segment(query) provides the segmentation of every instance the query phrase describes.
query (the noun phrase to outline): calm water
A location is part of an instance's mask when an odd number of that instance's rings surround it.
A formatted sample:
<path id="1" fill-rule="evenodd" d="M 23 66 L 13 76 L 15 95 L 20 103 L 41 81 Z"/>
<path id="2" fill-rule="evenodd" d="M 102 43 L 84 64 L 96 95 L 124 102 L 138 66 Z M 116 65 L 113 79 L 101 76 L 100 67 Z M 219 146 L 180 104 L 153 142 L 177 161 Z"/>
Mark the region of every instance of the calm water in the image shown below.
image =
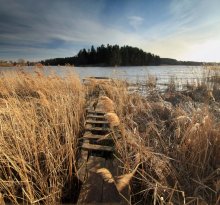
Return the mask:
<path id="1" fill-rule="evenodd" d="M 124 79 L 133 82 L 141 81 L 146 81 L 149 75 L 150 76 L 156 76 L 158 80 L 159 83 L 169 82 L 170 78 L 176 78 L 183 81 L 192 80 L 199 78 L 199 79 L 203 78 L 203 74 L 204 70 L 201 66 L 199 67 L 176 66 L 135 66 L 133 67 L 87 67 L 83 68 L 81 67 L 77 67 L 75 68 L 77 72 L 81 77 L 96 76 L 107 77 L 111 77 L 120 79 Z"/>
<path id="2" fill-rule="evenodd" d="M 186 84 L 188 80 L 188 82 L 192 82 L 197 83 L 203 78 L 206 71 L 202 66 L 144 66 L 122 67 L 70 67 L 54 66 L 50 66 L 43 69 L 46 74 L 55 73 L 62 76 L 66 76 L 72 70 L 76 72 L 80 77 L 82 79 L 86 77 L 94 76 L 101 77 L 108 77 L 127 80 L 134 83 L 138 82 L 145 83 L 149 75 L 157 76 L 157 82 L 160 86 L 160 84 L 165 84 L 169 82 L 171 78 L 179 85 Z M 29 72 L 32 72 L 36 69 L 32 66 L 23 68 Z M 20 69 L 15 67 L 7 68 L 5 67 L 0 69 L 6 71 L 11 70 L 15 70 Z"/>

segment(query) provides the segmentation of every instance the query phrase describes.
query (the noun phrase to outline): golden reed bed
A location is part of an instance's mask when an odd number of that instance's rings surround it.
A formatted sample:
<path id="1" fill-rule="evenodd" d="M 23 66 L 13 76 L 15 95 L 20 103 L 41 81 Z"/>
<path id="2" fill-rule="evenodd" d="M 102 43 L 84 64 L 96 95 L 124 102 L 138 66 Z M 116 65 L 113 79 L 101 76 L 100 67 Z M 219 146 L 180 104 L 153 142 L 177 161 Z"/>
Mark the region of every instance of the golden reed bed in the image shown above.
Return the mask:
<path id="1" fill-rule="evenodd" d="M 189 92 L 181 93 L 169 90 L 163 95 L 154 90 L 154 86 L 147 86 L 148 98 L 136 93 L 130 94 L 127 90 L 127 84 L 119 81 L 112 83 L 105 83 L 98 85 L 103 91 L 115 104 L 114 110 L 119 117 L 117 121 L 123 137 L 116 142 L 116 157 L 122 162 L 125 176 L 125 183 L 130 183 L 131 191 L 133 195 L 131 203 L 150 204 L 219 204 L 220 200 L 219 196 L 220 184 L 219 178 L 220 154 L 219 98 L 219 89 L 216 87 L 212 94 L 214 99 L 206 99 L 208 90 L 204 84 L 197 87 L 189 87 Z M 96 81 L 87 86 L 82 85 L 78 77 L 74 73 L 63 79 L 55 75 L 45 76 L 40 72 L 28 74 L 22 70 L 15 75 L 1 73 L 0 83 L 0 186 L 1 200 L 15 204 L 21 203 L 28 204 L 55 204 L 77 191 L 74 187 L 75 179 L 78 145 L 78 138 L 83 130 L 85 100 L 87 96 L 92 95 L 97 85 Z M 108 170 L 100 170 L 101 174 L 111 176 Z M 112 181 L 119 186 L 116 180 Z"/>

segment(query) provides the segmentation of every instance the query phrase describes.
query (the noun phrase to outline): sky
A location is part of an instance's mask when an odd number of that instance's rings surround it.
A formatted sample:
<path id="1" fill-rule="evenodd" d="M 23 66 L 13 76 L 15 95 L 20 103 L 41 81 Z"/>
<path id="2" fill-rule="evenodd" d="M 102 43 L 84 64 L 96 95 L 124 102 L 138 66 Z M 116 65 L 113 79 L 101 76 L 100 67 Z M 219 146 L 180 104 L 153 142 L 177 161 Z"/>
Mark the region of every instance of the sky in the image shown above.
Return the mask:
<path id="1" fill-rule="evenodd" d="M 0 0 L 0 59 L 11 60 L 16 60 L 20 58 L 33 61 L 57 57 L 67 57 L 76 55 L 81 48 L 90 48 L 92 45 L 97 46 L 111 44 L 135 46 L 159 56 L 173 58 L 180 60 L 184 60 L 216 62 L 220 62 L 220 0 Z"/>

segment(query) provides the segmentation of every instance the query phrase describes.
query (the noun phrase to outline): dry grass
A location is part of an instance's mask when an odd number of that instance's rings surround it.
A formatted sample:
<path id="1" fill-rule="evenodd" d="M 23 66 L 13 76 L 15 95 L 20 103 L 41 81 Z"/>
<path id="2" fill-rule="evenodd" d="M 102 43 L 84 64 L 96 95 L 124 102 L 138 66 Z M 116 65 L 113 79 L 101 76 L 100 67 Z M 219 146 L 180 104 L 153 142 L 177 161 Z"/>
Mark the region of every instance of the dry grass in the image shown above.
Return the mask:
<path id="1" fill-rule="evenodd" d="M 118 82 L 111 84 L 102 84 L 98 86 L 107 96 L 115 102 L 116 106 L 116 113 L 119 117 L 122 124 L 120 126 L 123 137 L 116 142 L 117 156 L 121 161 L 123 165 L 124 173 L 131 173 L 140 161 L 141 163 L 131 183 L 130 183 L 133 196 L 133 203 L 146 204 L 218 204 L 220 200 L 219 195 L 220 142 L 220 128 L 219 119 L 215 111 L 220 108 L 219 103 L 219 92 L 218 88 L 210 92 L 209 87 L 204 83 L 185 92 L 176 92 L 172 82 L 171 85 L 172 89 L 168 89 L 166 93 L 162 94 L 152 91 L 148 97 L 144 97 L 138 94 L 129 94 L 124 83 Z"/>
<path id="2" fill-rule="evenodd" d="M 98 102 L 96 106 L 96 110 L 102 110 L 106 112 L 114 112 L 115 108 L 115 106 L 112 100 L 109 98 L 105 96 L 100 96 L 98 100 Z"/>
<path id="3" fill-rule="evenodd" d="M 108 182 L 109 183 L 114 183 L 118 191 L 118 192 L 122 192 L 125 188 L 126 187 L 128 186 L 131 180 L 134 176 L 134 175 L 136 172 L 139 165 L 140 164 L 138 164 L 135 169 L 131 172 L 130 173 L 119 176 L 115 179 L 114 178 L 108 169 L 104 168 L 101 168 L 97 170 L 97 174 L 98 173 L 103 177 L 104 181 Z"/>
<path id="4" fill-rule="evenodd" d="M 218 84 L 214 84 L 212 89 L 204 82 L 196 87 L 191 85 L 186 92 L 176 92 L 172 82 L 166 93 L 161 94 L 155 90 L 151 82 L 148 86 L 154 90 L 149 90 L 147 97 L 136 93 L 130 94 L 127 90 L 127 84 L 121 81 L 105 82 L 92 81 L 84 89 L 76 76 L 72 75 L 66 79 L 62 79 L 56 76 L 43 76 L 39 71 L 33 76 L 20 70 L 17 77 L 6 76 L 2 74 L 0 80 L 0 178 L 0 199 L 5 198 L 16 204 L 20 201 L 27 203 L 35 203 L 54 204 L 68 193 L 67 184 L 74 178 L 75 166 L 77 159 L 77 136 L 81 130 L 85 93 L 89 101 L 99 96 L 100 89 L 104 97 L 101 104 L 111 111 L 115 110 L 116 115 L 109 114 L 109 121 L 115 123 L 123 136 L 116 141 L 116 156 L 121 162 L 124 175 L 115 178 L 105 169 L 99 170 L 100 174 L 108 181 L 115 184 L 119 192 L 130 183 L 133 204 L 189 204 L 219 204 L 220 200 L 219 196 L 220 140 L 220 100 L 220 93 Z"/>
<path id="5" fill-rule="evenodd" d="M 77 147 L 77 139 L 76 137 L 81 129 L 81 119 L 83 115 L 84 95 L 83 88 L 77 76 L 72 73 L 67 79 L 62 79 L 54 75 L 50 76 L 44 76 L 41 72 L 37 71 L 34 75 L 28 74 L 21 70 L 16 75 L 12 73 L 2 74 L 0 78 L 0 176 L 0 191 L 4 198 L 14 204 L 18 204 L 19 202 L 35 204 L 41 203 L 48 204 L 54 204 L 59 202 L 62 196 L 64 198 L 69 187 L 65 187 L 74 177 Z"/>
<path id="6" fill-rule="evenodd" d="M 115 127 L 120 125 L 120 121 L 117 115 L 115 114 L 117 113 L 113 113 L 109 112 L 110 113 L 105 114 L 105 117 L 108 121 L 111 127 Z"/>

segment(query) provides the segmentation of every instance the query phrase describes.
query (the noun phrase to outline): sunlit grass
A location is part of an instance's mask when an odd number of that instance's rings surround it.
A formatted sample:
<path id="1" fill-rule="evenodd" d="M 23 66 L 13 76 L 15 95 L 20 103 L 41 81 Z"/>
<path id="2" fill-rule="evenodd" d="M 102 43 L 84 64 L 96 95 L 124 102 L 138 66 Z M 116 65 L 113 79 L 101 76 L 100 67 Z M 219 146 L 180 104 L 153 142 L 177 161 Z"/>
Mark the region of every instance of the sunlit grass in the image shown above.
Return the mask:
<path id="1" fill-rule="evenodd" d="M 138 93 L 129 94 L 124 84 L 118 82 L 114 82 L 114 87 L 112 84 L 104 83 L 99 86 L 108 97 L 113 100 L 116 106 L 116 112 L 120 119 L 121 123 L 119 127 L 123 137 L 116 142 L 117 156 L 122 162 L 125 173 L 131 173 L 139 163 L 140 164 L 131 183 L 131 192 L 133 195 L 133 203 L 138 201 L 143 204 L 219 204 L 219 179 L 218 175 L 220 163 L 220 131 L 219 90 L 212 93 L 205 84 L 205 82 L 182 93 L 175 91 L 175 85 L 172 89 L 168 89 L 165 93 L 161 94 L 154 90 L 150 91 L 152 87 L 150 82 L 148 89 L 148 97 L 144 97 Z M 92 91 L 96 84 L 94 81 L 90 88 Z"/>
<path id="2" fill-rule="evenodd" d="M 128 84 L 122 81 L 104 82 L 93 80 L 86 85 L 82 85 L 78 77 L 73 74 L 64 79 L 55 75 L 47 76 L 38 71 L 33 74 L 28 74 L 21 70 L 15 75 L 2 73 L 0 79 L 0 191 L 0 198 L 11 201 L 14 205 L 19 202 L 28 203 L 35 203 L 54 204 L 60 201 L 67 194 L 71 194 L 68 188 L 64 189 L 65 185 L 73 179 L 77 170 L 77 153 L 78 147 L 77 138 L 83 130 L 83 119 L 85 100 L 94 98 L 100 88 L 105 97 L 101 98 L 106 107 L 107 111 L 115 110 L 117 115 L 113 114 L 106 116 L 117 131 L 121 133 L 121 137 L 116 141 L 116 151 L 115 155 L 123 164 L 122 168 L 127 177 L 126 183 L 130 182 L 132 198 L 132 203 L 151 204 L 218 204 L 220 199 L 218 194 L 220 189 L 219 173 L 220 161 L 220 113 L 219 109 L 220 95 L 218 84 L 214 84 L 211 90 L 206 81 L 194 86 L 188 86 L 187 91 L 177 92 L 172 82 L 163 95 L 155 89 L 156 79 L 150 76 L 146 89 L 146 96 L 139 93 L 129 93 L 127 88 Z M 118 187 L 118 182 L 114 182 Z"/>
<path id="3" fill-rule="evenodd" d="M 83 115 L 84 95 L 83 88 L 77 76 L 73 74 L 66 79 L 62 79 L 56 76 L 45 77 L 42 73 L 38 72 L 33 75 L 21 71 L 16 75 L 12 75 L 8 72 L 6 77 L 3 73 L 0 79 L 0 169 L 0 190 L 5 198 L 15 204 L 22 201 L 33 204 L 39 203 L 52 204 L 60 201 L 61 196 L 66 193 L 62 193 L 64 185 L 74 177 L 76 163 L 77 141 L 77 136 L 81 128 L 81 119 Z"/>
<path id="4" fill-rule="evenodd" d="M 214 65 L 210 66 L 205 66 L 205 69 L 212 70 L 213 70 L 216 71 L 214 70 L 219 71 L 220 69 L 220 65 Z"/>

